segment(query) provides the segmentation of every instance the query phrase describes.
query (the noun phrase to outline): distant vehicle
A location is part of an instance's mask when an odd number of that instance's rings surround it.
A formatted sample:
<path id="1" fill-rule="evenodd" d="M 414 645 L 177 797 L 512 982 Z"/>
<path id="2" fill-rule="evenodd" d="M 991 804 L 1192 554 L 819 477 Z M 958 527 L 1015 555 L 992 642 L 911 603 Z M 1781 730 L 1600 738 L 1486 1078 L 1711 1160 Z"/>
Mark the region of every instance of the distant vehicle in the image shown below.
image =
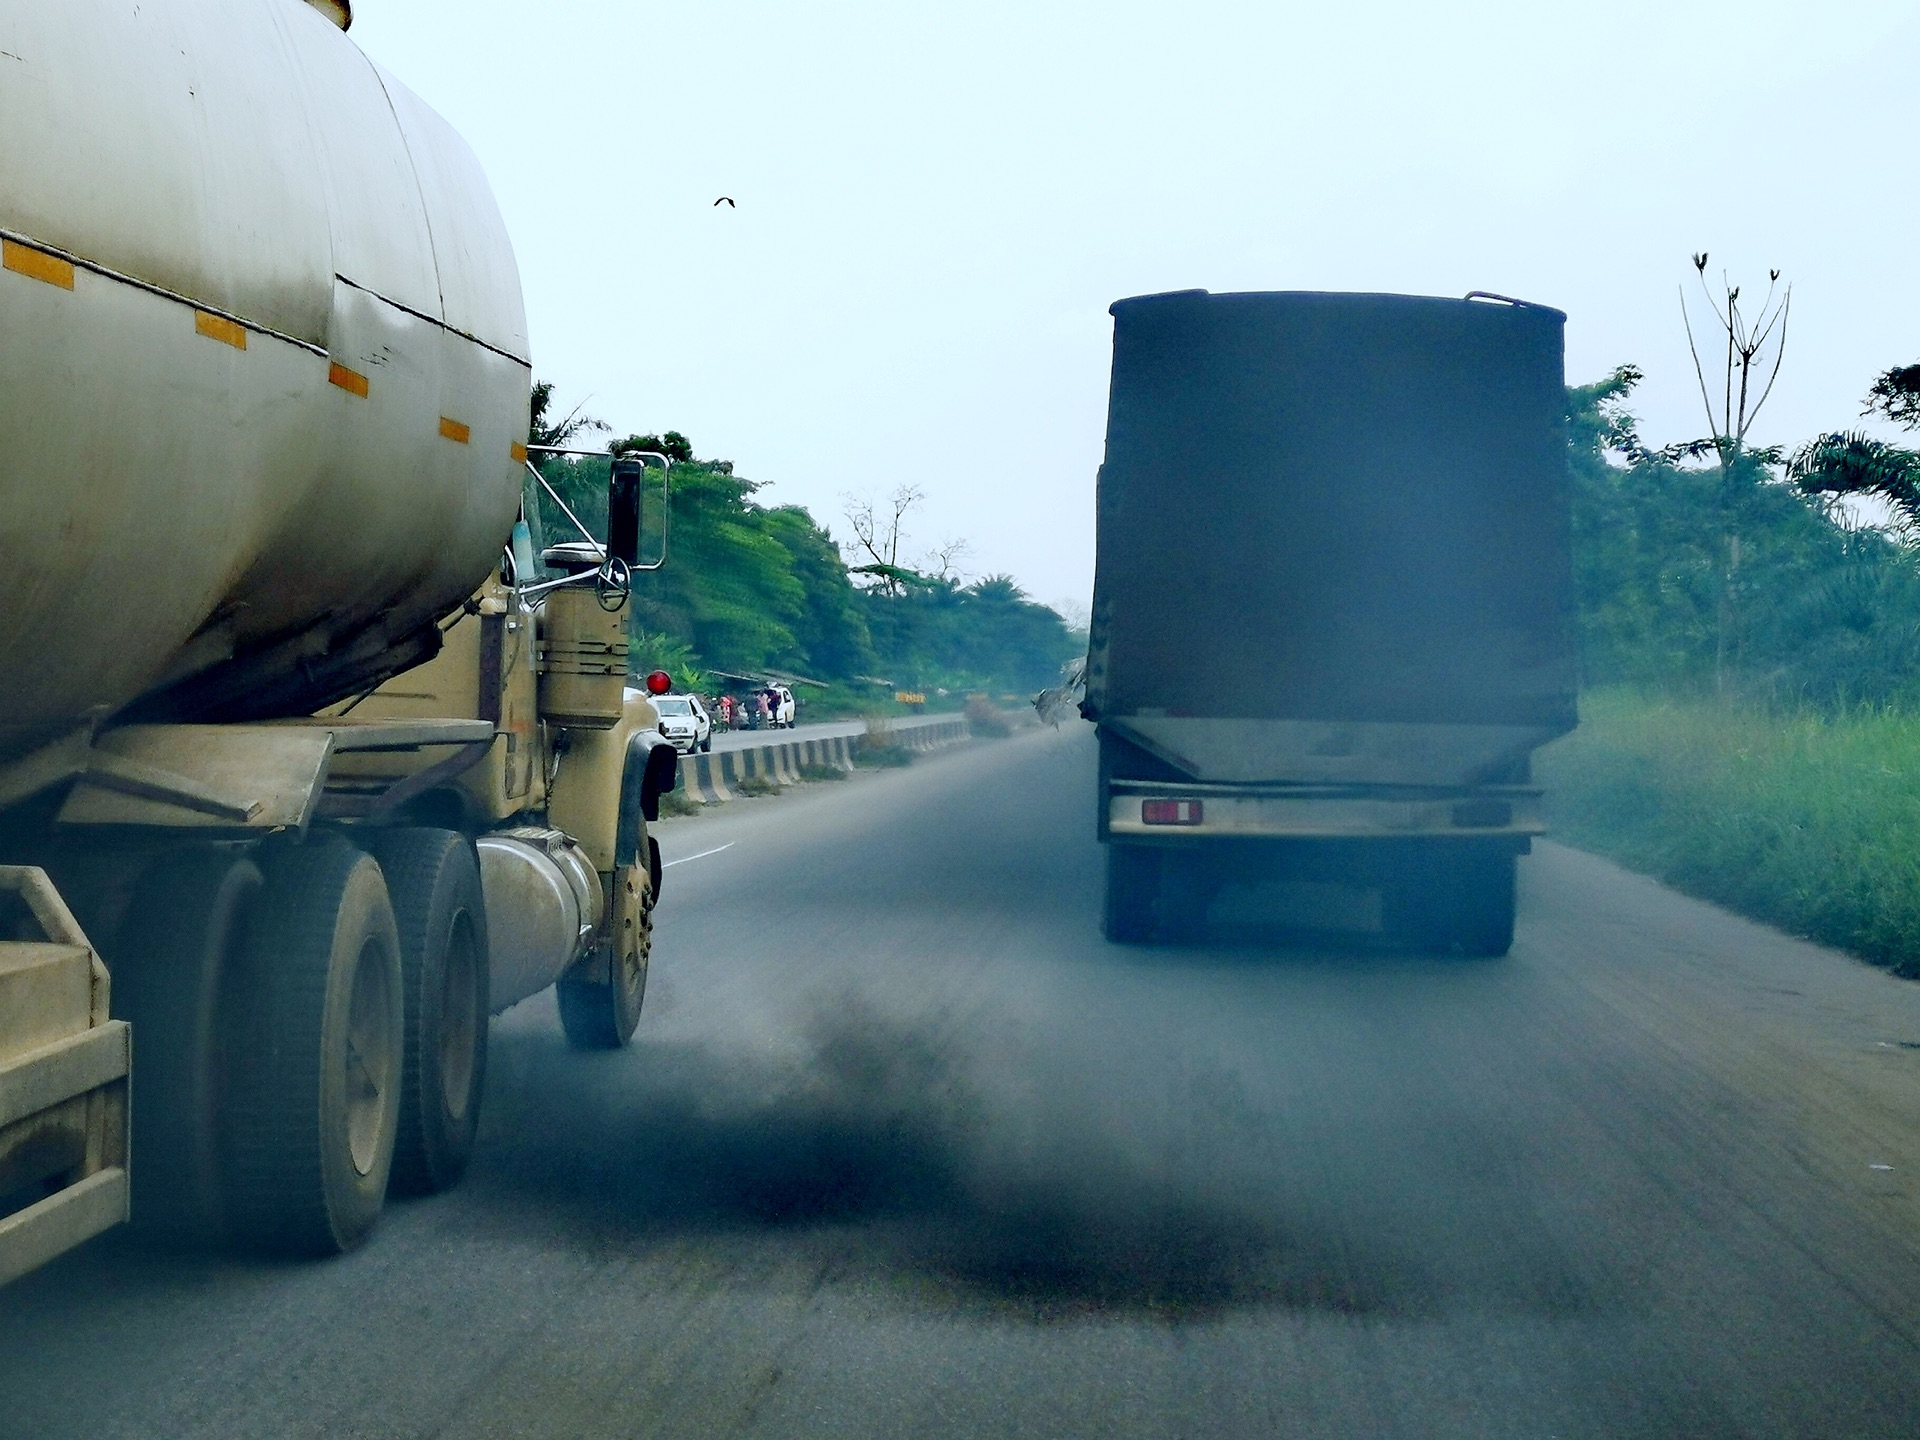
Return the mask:
<path id="1" fill-rule="evenodd" d="M 1501 298 L 1275 293 L 1214 295 L 1195 290 L 1117 302 L 1107 447 L 1098 482 L 1097 571 L 1082 713 L 1099 724 L 1098 836 L 1107 846 L 1106 933 L 1117 942 L 1195 934 L 1222 880 L 1327 882 L 1379 891 L 1384 930 L 1423 949 L 1504 955 L 1513 937 L 1516 859 L 1543 828 L 1530 753 L 1576 725 L 1569 485 L 1565 455 L 1561 311 Z"/>
<path id="2" fill-rule="evenodd" d="M 691 695 L 666 695 L 651 698 L 659 719 L 658 728 L 663 737 L 682 753 L 710 752 L 714 725 L 711 717 L 698 697 Z M 629 690 L 629 696 L 637 696 L 641 692 Z"/>
<path id="3" fill-rule="evenodd" d="M 792 728 L 795 724 L 797 705 L 790 688 L 782 684 L 771 684 L 758 693 L 767 702 L 767 723 L 773 728 Z"/>

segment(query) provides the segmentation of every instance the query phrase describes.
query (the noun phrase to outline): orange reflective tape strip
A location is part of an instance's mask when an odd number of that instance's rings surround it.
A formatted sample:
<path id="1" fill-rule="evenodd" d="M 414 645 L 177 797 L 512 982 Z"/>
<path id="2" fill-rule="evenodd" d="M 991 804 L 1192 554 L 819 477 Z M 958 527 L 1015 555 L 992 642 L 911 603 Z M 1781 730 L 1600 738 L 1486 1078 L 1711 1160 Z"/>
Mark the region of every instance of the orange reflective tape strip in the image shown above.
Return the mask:
<path id="1" fill-rule="evenodd" d="M 75 267 L 71 262 L 10 240 L 0 240 L 0 264 L 7 270 L 69 290 L 75 287 Z"/>
<path id="2" fill-rule="evenodd" d="M 515 464 L 523 464 L 528 461 L 529 453 L 526 445 L 518 441 L 510 442 L 510 455 Z"/>
<path id="3" fill-rule="evenodd" d="M 228 319 L 202 310 L 195 310 L 195 327 L 198 334 L 221 342 L 241 350 L 247 349 L 247 333 L 243 327 Z"/>
<path id="4" fill-rule="evenodd" d="M 442 415 L 439 421 L 439 433 L 443 437 L 461 444 L 469 443 L 471 435 L 470 427 L 466 424 Z"/>
<path id="5" fill-rule="evenodd" d="M 367 377 L 335 362 L 330 362 L 329 375 L 329 383 L 361 398 L 367 398 L 369 394 L 369 381 Z"/>

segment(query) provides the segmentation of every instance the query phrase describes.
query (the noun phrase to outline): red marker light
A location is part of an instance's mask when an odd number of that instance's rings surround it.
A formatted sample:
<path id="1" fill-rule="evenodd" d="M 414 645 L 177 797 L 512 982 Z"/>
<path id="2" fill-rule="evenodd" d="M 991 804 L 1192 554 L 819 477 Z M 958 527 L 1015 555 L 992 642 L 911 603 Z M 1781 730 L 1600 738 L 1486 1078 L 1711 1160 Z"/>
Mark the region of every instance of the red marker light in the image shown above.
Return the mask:
<path id="1" fill-rule="evenodd" d="M 1203 802 L 1196 800 L 1147 799 L 1142 801 L 1142 822 L 1149 825 L 1165 825 L 1196 826 L 1203 823 Z"/>
<path id="2" fill-rule="evenodd" d="M 668 672 L 657 670 L 648 674 L 645 680 L 645 687 L 648 693 L 654 695 L 664 695 L 672 689 L 672 679 Z"/>

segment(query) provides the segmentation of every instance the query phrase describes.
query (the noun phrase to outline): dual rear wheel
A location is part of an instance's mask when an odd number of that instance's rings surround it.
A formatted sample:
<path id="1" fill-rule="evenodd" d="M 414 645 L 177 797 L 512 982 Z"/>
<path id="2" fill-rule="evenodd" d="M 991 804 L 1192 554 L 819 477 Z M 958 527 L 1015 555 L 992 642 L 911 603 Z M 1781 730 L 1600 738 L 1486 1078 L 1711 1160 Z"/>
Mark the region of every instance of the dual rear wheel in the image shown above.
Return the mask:
<path id="1" fill-rule="evenodd" d="M 1481 957 L 1505 956 L 1513 943 L 1516 905 L 1516 854 L 1503 847 L 1445 843 L 1414 847 L 1400 846 L 1348 871 L 1362 884 L 1374 879 L 1382 893 L 1383 926 L 1391 938 L 1423 951 Z M 1153 941 L 1189 942 L 1202 934 L 1213 889 L 1204 851 L 1108 843 L 1103 929 L 1113 943 L 1137 944 Z"/>
<path id="2" fill-rule="evenodd" d="M 1211 889 L 1199 855 L 1169 848 L 1109 844 L 1107 848 L 1106 895 L 1102 922 L 1106 938 L 1116 943 L 1144 943 L 1155 939 L 1180 943 L 1198 938 L 1204 930 Z"/>
<path id="3" fill-rule="evenodd" d="M 471 1152 L 484 1080 L 487 1006 L 485 925 L 477 863 L 465 838 L 451 831 L 414 829 L 377 833 L 370 854 L 334 835 L 258 851 L 205 846 L 164 858 L 143 877 L 123 930 L 114 984 L 115 1010 L 134 1022 L 140 1083 L 134 1106 L 134 1218 L 150 1228 L 186 1239 L 229 1238 L 280 1253 L 317 1254 L 352 1248 L 373 1228 L 389 1185 L 413 1194 L 443 1188 L 458 1179 Z"/>

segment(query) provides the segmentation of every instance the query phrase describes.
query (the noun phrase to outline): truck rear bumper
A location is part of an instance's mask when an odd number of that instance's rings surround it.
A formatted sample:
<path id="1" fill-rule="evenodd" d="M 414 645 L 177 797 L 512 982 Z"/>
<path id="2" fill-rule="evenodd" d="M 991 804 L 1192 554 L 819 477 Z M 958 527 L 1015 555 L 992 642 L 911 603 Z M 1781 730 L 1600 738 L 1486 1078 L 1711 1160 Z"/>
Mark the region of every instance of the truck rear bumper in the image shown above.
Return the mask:
<path id="1" fill-rule="evenodd" d="M 1114 779 L 1108 782 L 1102 839 L 1139 843 L 1179 843 L 1217 839 L 1354 839 L 1387 838 L 1510 841 L 1517 850 L 1545 831 L 1540 789 L 1524 786 L 1490 786 L 1466 788 L 1315 786 L 1246 786 Z"/>

